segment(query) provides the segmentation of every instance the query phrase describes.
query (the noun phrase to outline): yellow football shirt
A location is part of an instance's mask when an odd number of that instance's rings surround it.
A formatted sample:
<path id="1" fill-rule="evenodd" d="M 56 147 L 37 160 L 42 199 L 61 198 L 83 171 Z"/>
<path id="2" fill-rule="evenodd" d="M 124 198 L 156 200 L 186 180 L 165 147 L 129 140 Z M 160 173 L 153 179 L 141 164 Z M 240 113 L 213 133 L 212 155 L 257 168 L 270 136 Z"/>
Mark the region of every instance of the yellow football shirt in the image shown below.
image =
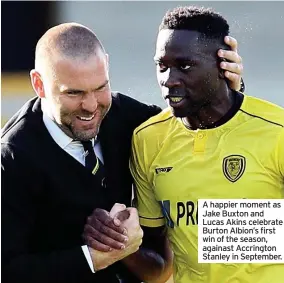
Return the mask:
<path id="1" fill-rule="evenodd" d="M 281 283 L 284 277 L 284 264 L 198 264 L 198 258 L 197 203 L 198 199 L 238 199 L 242 198 L 257 199 L 275 199 L 284 197 L 284 109 L 271 103 L 245 95 L 241 106 L 237 113 L 226 123 L 216 128 L 192 131 L 186 128 L 180 119 L 174 117 L 168 108 L 156 116 L 151 118 L 136 129 L 133 136 L 132 151 L 130 166 L 136 185 L 136 199 L 141 225 L 151 227 L 167 225 L 168 236 L 174 253 L 174 280 L 178 283 L 253 283 Z"/>

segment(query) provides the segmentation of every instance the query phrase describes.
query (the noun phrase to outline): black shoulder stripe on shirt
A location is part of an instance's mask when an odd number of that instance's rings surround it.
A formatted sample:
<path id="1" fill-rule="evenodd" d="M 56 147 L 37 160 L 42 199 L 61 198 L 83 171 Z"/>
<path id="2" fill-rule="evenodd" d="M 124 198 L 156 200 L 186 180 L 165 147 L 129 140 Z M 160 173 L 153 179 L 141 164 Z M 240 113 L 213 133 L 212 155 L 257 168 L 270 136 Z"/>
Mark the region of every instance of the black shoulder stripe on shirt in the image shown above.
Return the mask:
<path id="1" fill-rule="evenodd" d="M 140 129 L 136 132 L 136 135 L 142 130 L 146 128 L 155 124 L 161 123 L 166 121 L 174 117 L 172 116 L 168 118 L 167 119 L 155 122 L 151 123 L 152 124 L 147 125 L 144 127 Z"/>
<path id="2" fill-rule="evenodd" d="M 259 116 L 255 115 L 252 114 L 245 111 L 241 109 L 239 110 L 246 114 L 253 117 L 258 118 L 269 123 L 271 123 L 278 126 L 283 127 L 284 127 L 284 125 L 271 121 Z"/>

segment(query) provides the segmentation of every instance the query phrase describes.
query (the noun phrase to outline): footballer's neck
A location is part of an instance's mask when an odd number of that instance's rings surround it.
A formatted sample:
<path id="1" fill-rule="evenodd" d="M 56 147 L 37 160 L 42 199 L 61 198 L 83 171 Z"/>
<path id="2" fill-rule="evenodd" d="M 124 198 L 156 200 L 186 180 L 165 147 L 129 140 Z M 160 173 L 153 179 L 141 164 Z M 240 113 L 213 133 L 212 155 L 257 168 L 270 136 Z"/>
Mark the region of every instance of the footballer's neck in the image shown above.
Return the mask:
<path id="1" fill-rule="evenodd" d="M 204 129 L 213 128 L 220 125 L 219 121 L 223 124 L 227 122 L 231 117 L 230 113 L 234 110 L 235 98 L 235 94 L 232 90 L 228 89 L 225 91 L 219 92 L 219 95 L 216 95 L 214 99 L 210 104 L 206 105 L 199 110 L 196 114 L 183 118 L 183 122 L 187 128 L 194 130 L 200 129 Z M 230 118 L 224 120 L 228 115 Z"/>

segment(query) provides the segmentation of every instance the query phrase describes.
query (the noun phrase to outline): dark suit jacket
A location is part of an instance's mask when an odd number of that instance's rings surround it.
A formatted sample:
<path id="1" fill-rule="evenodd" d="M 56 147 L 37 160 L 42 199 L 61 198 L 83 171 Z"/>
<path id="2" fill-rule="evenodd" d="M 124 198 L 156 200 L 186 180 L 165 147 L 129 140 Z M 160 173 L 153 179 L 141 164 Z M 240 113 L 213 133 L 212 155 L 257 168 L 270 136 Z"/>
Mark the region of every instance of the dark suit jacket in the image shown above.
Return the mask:
<path id="1" fill-rule="evenodd" d="M 119 263 L 105 269 L 92 274 L 81 248 L 84 243 L 81 236 L 86 219 L 97 206 L 109 210 L 115 202 L 124 203 L 129 206 L 131 201 L 131 191 L 132 181 L 128 166 L 132 133 L 134 128 L 152 116 L 160 112 L 158 107 L 146 105 L 119 93 L 114 93 L 111 108 L 102 123 L 99 134 L 106 171 L 107 189 L 102 189 L 95 177 L 83 166 L 56 144 L 49 134 L 43 122 L 40 99 L 35 98 L 27 102 L 11 119 L 5 126 L 3 130 L 1 159 L 2 163 L 2 279 L 4 283 L 9 282 L 73 283 L 117 282 L 117 274 L 128 277 L 129 282 L 136 282 L 135 278 Z"/>

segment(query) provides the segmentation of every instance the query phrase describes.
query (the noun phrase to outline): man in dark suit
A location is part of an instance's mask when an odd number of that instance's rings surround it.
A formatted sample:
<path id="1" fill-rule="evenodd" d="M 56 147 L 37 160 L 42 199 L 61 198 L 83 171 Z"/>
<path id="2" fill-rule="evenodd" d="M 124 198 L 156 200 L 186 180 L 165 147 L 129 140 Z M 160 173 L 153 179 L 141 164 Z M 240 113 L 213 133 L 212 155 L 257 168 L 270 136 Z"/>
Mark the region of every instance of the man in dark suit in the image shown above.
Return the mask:
<path id="1" fill-rule="evenodd" d="M 108 73 L 108 58 L 102 45 L 93 32 L 83 26 L 76 24 L 63 24 L 48 30 L 39 41 L 36 48 L 35 69 L 31 71 L 31 82 L 38 97 L 30 100 L 13 116 L 3 129 L 2 141 L 2 282 L 58 282 L 62 283 L 117 282 L 120 274 L 129 277 L 120 261 L 138 249 L 142 240 L 142 231 L 139 225 L 137 213 L 133 210 L 123 229 L 118 223 L 107 223 L 114 236 L 121 242 L 121 249 L 102 252 L 85 245 L 81 236 L 88 216 L 96 207 L 110 212 L 116 202 L 130 206 L 132 181 L 128 166 L 132 133 L 135 128 L 150 117 L 161 112 L 159 107 L 146 105 L 122 94 L 111 92 Z M 107 247 L 97 243 L 101 250 Z M 234 82 L 239 81 L 239 77 L 234 77 Z"/>

